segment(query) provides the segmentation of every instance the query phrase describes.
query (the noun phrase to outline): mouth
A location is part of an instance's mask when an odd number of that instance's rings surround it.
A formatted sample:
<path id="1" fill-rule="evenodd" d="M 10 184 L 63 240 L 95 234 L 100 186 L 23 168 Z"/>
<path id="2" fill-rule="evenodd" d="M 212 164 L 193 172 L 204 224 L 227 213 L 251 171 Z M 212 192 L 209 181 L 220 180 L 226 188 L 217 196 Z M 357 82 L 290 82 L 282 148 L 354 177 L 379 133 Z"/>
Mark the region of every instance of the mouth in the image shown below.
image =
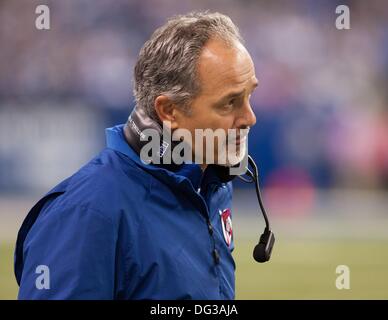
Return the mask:
<path id="1" fill-rule="evenodd" d="M 227 136 L 226 144 L 233 145 L 239 147 L 247 142 L 248 133 L 249 131 L 245 129 L 243 130 L 245 131 L 239 132 L 235 135 L 232 134 Z"/>
<path id="2" fill-rule="evenodd" d="M 239 146 L 241 144 L 245 143 L 246 139 L 246 135 L 245 137 L 239 138 L 238 137 L 235 141 L 235 144 Z"/>

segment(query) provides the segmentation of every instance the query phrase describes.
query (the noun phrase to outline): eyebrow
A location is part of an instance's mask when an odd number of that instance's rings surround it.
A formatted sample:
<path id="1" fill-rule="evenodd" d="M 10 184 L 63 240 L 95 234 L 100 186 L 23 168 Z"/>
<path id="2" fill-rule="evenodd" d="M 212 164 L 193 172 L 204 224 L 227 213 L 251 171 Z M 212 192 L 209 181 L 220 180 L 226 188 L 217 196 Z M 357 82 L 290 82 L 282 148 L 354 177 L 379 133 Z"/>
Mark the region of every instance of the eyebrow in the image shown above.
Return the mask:
<path id="1" fill-rule="evenodd" d="M 245 92 L 245 89 L 237 92 L 232 92 L 224 96 L 217 101 L 216 104 L 220 104 L 227 100 L 240 96 Z M 257 80 L 252 84 L 251 89 L 252 87 L 251 91 L 253 91 L 257 86 L 258 88 L 258 82 Z"/>

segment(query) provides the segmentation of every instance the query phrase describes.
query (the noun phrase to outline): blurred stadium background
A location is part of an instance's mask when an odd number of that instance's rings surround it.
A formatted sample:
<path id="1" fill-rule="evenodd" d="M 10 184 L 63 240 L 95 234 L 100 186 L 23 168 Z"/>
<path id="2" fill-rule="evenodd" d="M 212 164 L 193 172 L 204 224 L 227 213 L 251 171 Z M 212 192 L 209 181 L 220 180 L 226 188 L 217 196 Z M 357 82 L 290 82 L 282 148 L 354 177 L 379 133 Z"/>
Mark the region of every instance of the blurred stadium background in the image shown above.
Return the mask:
<path id="1" fill-rule="evenodd" d="M 131 81 L 132 71 L 139 49 L 155 28 L 171 15 L 207 9 L 228 14 L 240 28 L 255 63 L 260 87 L 251 99 L 258 121 L 250 136 L 249 150 L 259 164 L 264 197 L 277 239 L 271 262 L 263 265 L 255 263 L 251 256 L 264 222 L 258 219 L 257 203 L 253 189 L 236 181 L 234 213 L 235 256 L 237 267 L 237 299 L 388 299 L 388 5 L 387 1 L 222 1 L 90 0 L 44 1 L 2 0 L 0 5 L 0 299 L 16 299 L 17 288 L 12 269 L 14 244 L 17 231 L 25 215 L 39 197 L 58 182 L 72 173 L 104 146 L 104 128 L 125 121 L 133 105 Z M 51 11 L 51 31 L 35 30 L 35 7 L 40 4 L 47 4 Z M 344 3 L 350 7 L 351 30 L 335 29 L 335 7 Z M 350 268 L 350 290 L 338 290 L 335 285 L 336 267 L 343 264 Z"/>

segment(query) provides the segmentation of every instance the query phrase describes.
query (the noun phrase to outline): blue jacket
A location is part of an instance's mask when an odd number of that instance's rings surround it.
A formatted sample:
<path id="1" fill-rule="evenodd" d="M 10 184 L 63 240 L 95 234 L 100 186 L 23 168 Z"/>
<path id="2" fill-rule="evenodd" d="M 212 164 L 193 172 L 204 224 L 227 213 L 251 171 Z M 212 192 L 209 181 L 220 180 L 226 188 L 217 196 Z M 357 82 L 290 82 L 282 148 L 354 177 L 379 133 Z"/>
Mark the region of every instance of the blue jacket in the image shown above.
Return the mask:
<path id="1" fill-rule="evenodd" d="M 184 164 L 173 169 L 159 165 L 145 165 L 126 142 L 123 133 L 123 124 L 106 130 L 107 148 L 78 171 L 55 187 L 31 209 L 19 231 L 15 254 L 15 275 L 20 286 L 18 299 L 234 299 L 235 285 L 235 264 L 231 253 L 234 247 L 232 235 L 230 214 L 232 191 L 231 181 L 221 180 L 214 167 L 209 165 L 204 174 L 197 164 Z M 45 288 L 37 287 L 41 270 L 38 266 L 47 266 L 49 286 Z"/>

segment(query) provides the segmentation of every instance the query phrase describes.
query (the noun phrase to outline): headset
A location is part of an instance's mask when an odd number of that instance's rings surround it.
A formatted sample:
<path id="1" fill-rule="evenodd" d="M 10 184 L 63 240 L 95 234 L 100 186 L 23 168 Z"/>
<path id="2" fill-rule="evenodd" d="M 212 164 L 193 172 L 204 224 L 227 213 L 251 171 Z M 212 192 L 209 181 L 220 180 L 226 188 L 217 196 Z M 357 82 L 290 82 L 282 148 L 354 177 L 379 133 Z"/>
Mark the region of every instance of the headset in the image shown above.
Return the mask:
<path id="1" fill-rule="evenodd" d="M 275 242 L 275 238 L 274 234 L 271 230 L 269 220 L 265 209 L 263 204 L 260 190 L 258 172 L 258 168 L 255 162 L 252 157 L 248 154 L 248 166 L 246 169 L 246 173 L 250 178 L 250 180 L 242 176 L 238 176 L 238 178 L 247 183 L 255 183 L 255 188 L 257 197 L 262 214 L 264 218 L 266 227 L 262 235 L 261 235 L 258 243 L 255 247 L 253 251 L 253 257 L 257 262 L 262 263 L 267 261 L 270 259 L 273 247 Z M 249 170 L 249 166 L 253 167 L 253 171 Z"/>
<path id="2" fill-rule="evenodd" d="M 258 170 L 257 166 L 252 157 L 248 155 L 248 164 L 245 175 L 249 176 L 250 180 L 242 176 L 244 175 L 237 176 L 243 181 L 247 183 L 255 183 L 256 193 L 260 208 L 265 221 L 265 229 L 253 251 L 253 258 L 258 262 L 262 263 L 267 261 L 270 259 L 275 240 L 274 233 L 271 231 L 269 221 L 263 204 L 259 185 Z M 140 153 L 141 148 L 149 142 L 139 138 L 144 129 L 151 128 L 157 130 L 163 139 L 163 131 L 159 124 L 157 123 L 147 115 L 143 109 L 135 107 L 129 117 L 124 129 L 126 140 L 137 153 Z M 221 176 L 229 175 L 229 171 L 227 167 L 216 166 L 217 173 Z M 168 147 L 173 149 L 175 145 L 173 141 Z M 254 170 L 250 171 L 249 167 L 250 167 Z"/>

